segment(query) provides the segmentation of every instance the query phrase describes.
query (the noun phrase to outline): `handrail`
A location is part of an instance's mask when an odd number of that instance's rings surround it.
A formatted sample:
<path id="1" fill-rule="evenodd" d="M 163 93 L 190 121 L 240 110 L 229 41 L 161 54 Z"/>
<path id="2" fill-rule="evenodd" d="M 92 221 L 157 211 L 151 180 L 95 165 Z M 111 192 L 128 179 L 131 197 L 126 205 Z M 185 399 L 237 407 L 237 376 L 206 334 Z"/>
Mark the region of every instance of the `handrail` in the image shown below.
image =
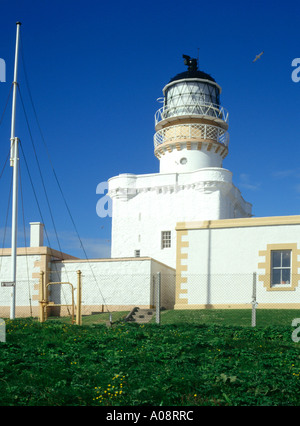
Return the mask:
<path id="1" fill-rule="evenodd" d="M 208 124 L 198 123 L 196 124 L 182 124 L 176 125 L 161 129 L 155 133 L 154 138 L 154 144 L 155 148 L 160 145 L 166 142 L 170 141 L 174 142 L 177 140 L 209 140 L 213 140 L 227 147 L 229 143 L 229 133 L 217 126 L 212 125 Z"/>
<path id="2" fill-rule="evenodd" d="M 155 125 L 161 121 L 173 116 L 186 115 L 190 115 L 211 116 L 222 120 L 228 124 L 229 118 L 229 112 L 223 107 L 217 104 L 210 103 L 206 102 L 191 104 L 186 104 L 175 106 L 165 106 L 160 108 L 155 114 Z"/>

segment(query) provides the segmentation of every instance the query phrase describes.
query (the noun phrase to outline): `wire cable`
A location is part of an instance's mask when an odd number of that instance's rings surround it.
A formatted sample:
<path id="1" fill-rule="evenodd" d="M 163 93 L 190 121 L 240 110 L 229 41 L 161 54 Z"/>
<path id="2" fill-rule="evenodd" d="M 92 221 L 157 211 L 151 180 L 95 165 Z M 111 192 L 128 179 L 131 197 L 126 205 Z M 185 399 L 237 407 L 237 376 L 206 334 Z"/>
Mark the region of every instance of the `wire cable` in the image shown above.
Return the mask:
<path id="1" fill-rule="evenodd" d="M 69 207 L 65 196 L 55 170 L 53 166 L 47 145 L 40 125 L 30 89 L 28 77 L 25 64 L 23 49 L 22 38 L 21 38 L 21 55 L 26 84 L 29 95 L 30 100 L 39 130 L 42 139 L 48 158 L 52 171 L 58 187 L 67 210 L 75 231 L 81 247 L 85 257 L 88 263 L 93 277 L 108 312 L 110 312 L 109 310 L 102 292 L 99 286 L 97 279 L 91 266 L 84 246 Z"/>
<path id="2" fill-rule="evenodd" d="M 0 179 L 1 179 L 3 174 L 9 158 L 10 156 L 10 151 L 9 151 L 5 161 L 4 165 L 0 174 Z"/>
<path id="3" fill-rule="evenodd" d="M 8 203 L 7 207 L 5 224 L 3 236 L 2 243 L 2 255 L 3 253 L 5 243 L 7 227 L 9 211 L 11 199 L 12 189 L 13 177 L 11 176 L 10 190 L 9 192 Z M 2 266 L 3 256 L 1 256 L 0 261 L 0 271 L 1 273 Z"/>
<path id="4" fill-rule="evenodd" d="M 25 214 L 24 210 L 23 193 L 22 183 L 21 172 L 21 166 L 20 161 L 18 162 L 19 168 L 19 172 L 20 192 L 21 198 L 22 212 L 23 224 L 24 240 L 25 256 L 26 260 L 27 274 L 28 294 L 29 298 L 30 314 L 32 318 L 33 315 L 32 310 L 32 302 L 30 285 L 29 274 L 29 267 L 28 263 L 27 246 L 26 236 L 25 221 Z"/>
<path id="5" fill-rule="evenodd" d="M 3 120 L 6 110 L 10 96 L 12 91 L 13 85 L 13 83 L 10 88 L 10 89 L 5 105 L 2 115 L 0 119 L 0 125 L 2 124 Z"/>
<path id="6" fill-rule="evenodd" d="M 34 195 L 37 205 L 41 219 L 44 224 L 44 230 L 48 244 L 48 246 L 50 250 L 52 258 L 56 257 L 54 252 L 51 246 L 49 238 L 47 229 L 45 223 L 45 222 L 37 195 L 33 182 L 33 180 L 29 169 L 27 160 L 23 149 L 22 144 L 20 144 L 21 149 L 29 178 Z M 62 288 L 61 288 L 64 299 L 66 302 L 66 297 L 63 286 Z M 54 261 L 54 264 L 56 269 L 56 273 L 59 274 L 56 263 Z M 68 312 L 69 313 L 70 313 L 69 308 L 67 308 Z"/>

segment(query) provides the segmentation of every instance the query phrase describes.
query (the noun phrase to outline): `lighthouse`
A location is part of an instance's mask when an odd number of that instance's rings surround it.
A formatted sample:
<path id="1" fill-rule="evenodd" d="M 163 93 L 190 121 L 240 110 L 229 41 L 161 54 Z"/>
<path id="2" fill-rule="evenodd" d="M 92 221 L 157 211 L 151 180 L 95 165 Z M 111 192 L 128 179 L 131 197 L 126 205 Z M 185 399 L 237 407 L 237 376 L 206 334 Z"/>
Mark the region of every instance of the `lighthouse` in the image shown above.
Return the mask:
<path id="1" fill-rule="evenodd" d="M 239 189 L 232 183 L 232 172 L 223 167 L 223 161 L 228 154 L 229 139 L 228 126 L 228 111 L 221 105 L 220 98 L 222 89 L 215 79 L 205 72 L 198 69 L 198 60 L 183 54 L 185 71 L 172 77 L 163 88 L 162 105 L 155 114 L 154 153 L 159 162 L 159 172 L 139 175 L 127 173 L 110 178 L 108 193 L 112 200 L 112 235 L 111 258 L 132 257 L 151 257 L 167 265 L 176 268 L 176 224 L 185 222 L 251 217 L 252 206 L 244 200 Z"/>
<path id="2" fill-rule="evenodd" d="M 197 60 L 184 55 L 185 63 L 188 67 L 186 71 L 175 76 L 163 89 L 163 107 L 159 109 L 155 115 L 155 128 L 156 132 L 154 138 L 155 156 L 160 160 L 160 173 L 176 172 L 181 173 L 208 167 L 222 167 L 222 162 L 228 153 L 229 136 L 228 131 L 228 113 L 220 104 L 221 88 L 210 75 L 198 70 Z"/>

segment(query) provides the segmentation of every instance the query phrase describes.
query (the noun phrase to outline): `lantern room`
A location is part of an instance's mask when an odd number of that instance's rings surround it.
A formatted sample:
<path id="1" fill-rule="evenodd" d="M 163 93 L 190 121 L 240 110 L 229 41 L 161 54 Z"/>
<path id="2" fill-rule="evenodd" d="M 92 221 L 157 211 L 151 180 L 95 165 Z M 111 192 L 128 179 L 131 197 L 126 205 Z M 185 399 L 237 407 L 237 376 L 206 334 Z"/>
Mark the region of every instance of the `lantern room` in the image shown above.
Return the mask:
<path id="1" fill-rule="evenodd" d="M 210 75 L 198 69 L 197 60 L 183 54 L 188 70 L 175 76 L 163 89 L 163 106 L 155 113 L 155 130 L 154 141 L 155 155 L 160 161 L 160 173 L 193 171 L 201 168 L 212 167 L 222 167 L 222 161 L 228 153 L 229 136 L 228 131 L 228 113 L 220 104 L 221 88 Z"/>

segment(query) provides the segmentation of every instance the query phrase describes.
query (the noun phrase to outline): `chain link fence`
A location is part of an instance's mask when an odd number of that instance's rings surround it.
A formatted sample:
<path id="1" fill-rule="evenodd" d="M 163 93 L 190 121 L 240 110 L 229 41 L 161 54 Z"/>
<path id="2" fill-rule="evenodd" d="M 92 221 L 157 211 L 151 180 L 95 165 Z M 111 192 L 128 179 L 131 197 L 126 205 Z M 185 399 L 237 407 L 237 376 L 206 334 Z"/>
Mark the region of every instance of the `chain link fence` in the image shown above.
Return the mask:
<path id="1" fill-rule="evenodd" d="M 134 309 L 147 310 L 152 310 L 152 322 L 160 312 L 158 323 L 163 324 L 181 322 L 193 323 L 214 322 L 219 323 L 228 321 L 230 324 L 247 326 L 284 325 L 291 324 L 294 318 L 300 318 L 300 288 L 298 288 L 298 277 L 292 277 L 290 282 L 283 282 L 277 285 L 271 285 L 270 277 L 262 277 L 257 273 L 245 274 L 183 274 L 154 274 L 114 274 L 98 275 L 82 274 L 82 283 L 81 310 L 84 323 L 107 321 L 109 313 L 114 321 L 126 318 Z M 72 296 L 76 308 L 77 281 L 76 270 L 68 275 L 72 286 L 56 283 L 48 286 L 48 298 L 49 302 L 48 311 L 49 317 L 67 317 L 72 315 Z M 19 280 L 16 284 L 16 317 L 38 317 L 40 304 L 39 285 L 39 279 L 33 280 Z M 0 318 L 10 318 L 11 287 L 0 286 Z"/>
<path id="2" fill-rule="evenodd" d="M 38 280 L 30 280 L 18 280 L 15 285 L 16 287 L 16 316 L 21 317 L 38 317 L 39 295 L 39 287 Z M 10 315 L 11 305 L 12 283 L 8 281 L 1 281 L 0 292 L 0 317 L 9 318 Z"/>

